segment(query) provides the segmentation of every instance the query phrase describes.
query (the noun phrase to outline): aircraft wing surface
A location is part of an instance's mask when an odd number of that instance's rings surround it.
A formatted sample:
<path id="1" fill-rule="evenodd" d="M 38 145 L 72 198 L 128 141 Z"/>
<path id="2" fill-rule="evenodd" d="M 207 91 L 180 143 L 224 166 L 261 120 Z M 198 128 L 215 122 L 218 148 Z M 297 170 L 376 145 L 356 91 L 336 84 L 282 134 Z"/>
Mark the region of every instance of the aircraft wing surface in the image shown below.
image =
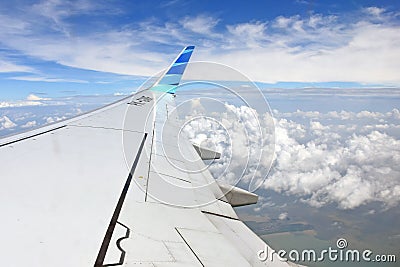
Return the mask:
<path id="1" fill-rule="evenodd" d="M 0 258 L 2 266 L 236 266 L 288 266 L 287 262 L 277 260 L 261 262 L 258 258 L 257 252 L 265 247 L 265 243 L 239 220 L 232 207 L 257 202 L 257 196 L 237 188 L 230 190 L 216 182 L 201 159 L 202 151 L 208 158 L 212 157 L 212 151 L 195 147 L 185 138 L 179 137 L 176 114 L 172 112 L 175 107 L 175 91 L 194 47 L 190 46 L 185 48 L 164 75 L 150 89 L 144 90 L 110 105 L 80 116 L 0 140 L 0 214 L 1 218 L 0 237 Z"/>

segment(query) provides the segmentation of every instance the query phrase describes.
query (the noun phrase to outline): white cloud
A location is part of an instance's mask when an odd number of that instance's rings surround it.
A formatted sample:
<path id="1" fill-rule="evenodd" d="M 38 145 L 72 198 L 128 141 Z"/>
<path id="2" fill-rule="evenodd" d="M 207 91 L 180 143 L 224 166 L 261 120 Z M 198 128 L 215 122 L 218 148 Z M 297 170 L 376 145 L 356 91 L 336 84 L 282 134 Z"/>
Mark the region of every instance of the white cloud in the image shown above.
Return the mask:
<path id="1" fill-rule="evenodd" d="M 3 27 L 2 28 L 0 32 L 4 34 L 8 34 L 15 35 L 22 33 L 20 32 L 25 32 L 29 30 L 30 24 L 29 22 L 22 19 L 17 16 L 11 16 L 8 14 L 0 14 L 0 23 L 5 26 Z"/>
<path id="2" fill-rule="evenodd" d="M 65 22 L 64 23 L 64 19 L 74 16 L 84 14 L 92 14 L 105 8 L 100 4 L 100 1 L 80 0 L 79 1 L 63 0 L 43 0 L 33 5 L 25 12 L 35 14 L 39 17 L 48 19 L 51 23 L 47 24 L 55 30 L 59 31 L 68 36 L 70 36 L 70 24 Z M 114 11 L 110 8 L 108 12 L 112 13 Z"/>
<path id="3" fill-rule="evenodd" d="M 112 95 L 117 96 L 121 96 L 128 95 L 126 93 L 118 92 L 117 92 Z"/>
<path id="4" fill-rule="evenodd" d="M 0 117 L 0 130 L 6 129 L 13 128 L 17 126 L 17 124 L 16 124 L 10 120 L 7 116 L 2 116 L 4 117 Z"/>
<path id="5" fill-rule="evenodd" d="M 0 108 L 18 107 L 27 106 L 37 106 L 42 105 L 44 104 L 38 101 L 3 101 L 4 102 L 0 102 Z"/>
<path id="6" fill-rule="evenodd" d="M 286 212 L 279 214 L 278 219 L 281 220 L 286 220 L 288 217 L 288 213 Z"/>
<path id="7" fill-rule="evenodd" d="M 265 173 L 261 176 L 264 178 L 268 172 L 272 159 L 271 148 L 262 147 L 262 143 L 269 141 L 272 137 L 267 129 L 263 129 L 259 123 L 256 111 L 250 107 L 244 106 L 237 108 L 229 104 L 224 104 L 225 112 L 215 114 L 220 117 L 216 121 L 200 115 L 207 111 L 207 108 L 203 107 L 201 102 L 197 100 L 192 102 L 191 108 L 195 110 L 191 115 L 186 118 L 188 122 L 185 126 L 185 131 L 193 143 L 202 144 L 211 148 L 215 147 L 216 151 L 222 152 L 223 158 L 210 166 L 216 179 L 235 184 L 241 179 L 245 180 L 250 190 L 254 190 L 261 182 L 257 179 L 253 179 L 256 174 Z M 262 164 L 257 167 L 258 160 L 262 160 Z M 193 117 L 197 119 L 189 120 Z"/>
<path id="8" fill-rule="evenodd" d="M 267 40 L 265 34 L 267 23 L 259 22 L 253 23 L 244 23 L 233 25 L 227 25 L 227 29 L 231 36 L 228 36 L 227 40 L 231 46 L 236 47 L 240 44 L 244 44 L 248 48 L 253 48 L 262 47 L 261 43 Z"/>
<path id="9" fill-rule="evenodd" d="M 55 120 L 51 117 L 47 117 L 46 119 L 45 117 L 46 123 L 48 123 L 49 124 L 55 122 Z"/>
<path id="10" fill-rule="evenodd" d="M 31 67 L 20 65 L 13 62 L 8 61 L 3 59 L 0 59 L 0 73 L 15 72 L 32 72 L 33 70 Z"/>
<path id="11" fill-rule="evenodd" d="M 384 8 L 374 7 L 366 7 L 368 8 L 364 8 L 364 11 L 368 14 L 378 17 L 383 13 L 385 12 L 385 9 Z"/>
<path id="12" fill-rule="evenodd" d="M 377 131 L 373 128 L 365 135 L 351 133 L 350 135 L 340 131 L 334 125 L 324 126 L 319 122 L 312 122 L 308 134 L 312 136 L 309 141 L 302 142 L 291 129 L 296 127 L 287 127 L 288 121 L 280 119 L 277 123 L 277 137 L 276 162 L 271 175 L 265 184 L 266 188 L 301 196 L 305 202 L 315 206 L 321 206 L 332 202 L 337 203 L 340 208 L 347 209 L 354 208 L 372 201 L 379 201 L 388 206 L 393 206 L 398 204 L 400 184 L 400 170 L 396 167 L 400 162 L 400 140 L 381 132 Z M 299 124 L 290 120 L 290 124 Z"/>
<path id="13" fill-rule="evenodd" d="M 290 18 L 282 16 L 278 16 L 275 20 L 274 25 L 273 23 L 273 27 L 282 28 L 286 28 L 291 24 L 292 20 L 292 18 L 288 17 Z"/>
<path id="14" fill-rule="evenodd" d="M 47 100 L 51 100 L 48 98 L 43 98 L 33 94 L 31 94 L 27 96 L 26 100 L 30 101 L 34 101 Z"/>
<path id="15" fill-rule="evenodd" d="M 64 116 L 60 117 L 56 116 L 51 117 L 50 115 L 50 117 L 46 117 L 42 118 L 46 121 L 45 122 L 49 124 L 52 123 L 66 119 L 68 117 Z"/>
<path id="16" fill-rule="evenodd" d="M 34 127 L 38 124 L 37 123 L 36 121 L 30 121 L 21 126 L 21 128 L 29 128 Z"/>
<path id="17" fill-rule="evenodd" d="M 7 79 L 24 81 L 43 82 L 54 82 L 59 83 L 59 82 L 78 83 L 88 83 L 88 81 L 75 79 L 70 79 L 52 78 L 36 76 L 14 76 L 16 77 L 11 77 Z"/>
<path id="18" fill-rule="evenodd" d="M 153 30 L 144 26 L 131 28 L 96 31 L 80 36 L 76 34 L 72 37 L 70 33 L 71 29 L 74 25 L 70 24 L 69 17 L 81 14 L 94 14 L 102 10 L 109 15 L 116 14 L 119 10 L 114 10 L 110 7 L 105 7 L 93 1 L 60 1 L 50 0 L 41 2 L 31 7 L 26 7 L 23 13 L 10 14 L 0 14 L 0 18 L 4 21 L 10 21 L 14 23 L 4 23 L 0 31 L 1 44 L 10 49 L 16 50 L 24 55 L 31 56 L 47 61 L 53 61 L 68 66 L 116 73 L 152 75 L 162 67 L 168 64 L 165 60 L 165 55 L 150 50 L 145 52 L 142 40 L 148 40 L 149 36 L 148 32 Z M 25 77 L 25 79 L 45 79 L 36 77 Z M 23 25 L 16 30 L 13 25 Z M 150 36 L 157 36 L 157 32 L 153 32 Z M 47 77 L 45 81 L 54 81 Z M 164 36 L 169 34 L 165 31 Z M 29 47 L 25 44 L 29 42 Z"/>
<path id="19" fill-rule="evenodd" d="M 81 14 L 91 14 L 91 12 L 105 12 L 106 8 L 92 1 L 62 1 L 50 0 L 37 3 L 32 10 L 27 8 L 24 14 L 9 15 L 1 14 L 0 19 L 6 22 L 0 30 L 0 39 L 3 45 L 27 55 L 73 67 L 124 74 L 152 75 L 174 58 L 174 51 L 187 44 L 195 44 L 199 47 L 193 58 L 219 62 L 244 71 L 254 80 L 270 82 L 285 81 L 310 82 L 342 81 L 394 85 L 399 85 L 400 55 L 398 18 L 396 14 L 379 7 L 370 7 L 351 14 L 338 16 L 315 14 L 308 16 L 295 15 L 290 17 L 281 16 L 267 21 L 251 21 L 221 26 L 222 19 L 205 14 L 184 18 L 180 21 L 170 21 L 162 22 L 154 18 L 112 29 L 105 29 L 83 35 L 75 33 L 72 37 L 70 33 L 73 26 L 68 18 Z M 47 22 L 55 31 L 50 34 L 42 29 Z M 165 47 L 164 51 L 158 52 L 152 48 L 161 46 Z M 123 12 L 119 10 L 110 13 Z"/>
<path id="20" fill-rule="evenodd" d="M 335 16 L 326 16 L 319 14 L 315 14 L 304 18 L 299 16 L 285 17 L 281 16 L 275 19 L 269 27 L 264 21 L 228 26 L 228 31 L 231 35 L 224 35 L 229 47 L 236 48 L 222 53 L 218 50 L 203 54 L 202 56 L 245 71 L 254 80 L 274 82 L 281 81 L 317 82 L 330 81 L 343 81 L 369 83 L 375 82 L 390 84 L 399 84 L 399 80 L 396 75 L 400 68 L 400 50 L 398 44 L 400 37 L 397 33 L 400 27 L 391 19 L 395 20 L 395 15 L 388 15 L 383 22 L 370 21 L 369 17 L 357 16 L 357 20 L 347 25 L 341 19 Z"/>
<path id="21" fill-rule="evenodd" d="M 184 28 L 196 33 L 205 34 L 211 34 L 214 27 L 218 24 L 218 20 L 210 16 L 200 15 L 199 16 L 193 17 L 186 17 L 181 21 L 180 22 Z"/>
<path id="22" fill-rule="evenodd" d="M 54 100 L 53 102 L 51 98 L 49 98 L 41 97 L 34 94 L 31 94 L 27 96 L 26 100 L 8 101 L 6 101 L 0 102 L 0 108 L 22 107 L 29 106 L 59 105 L 65 105 L 65 101 L 58 101 Z"/>
<path id="23" fill-rule="evenodd" d="M 318 207 L 333 203 L 342 209 L 352 209 L 376 201 L 382 203 L 384 207 L 392 207 L 400 204 L 400 145 L 400 138 L 398 109 L 385 113 L 361 111 L 356 113 L 344 111 L 327 113 L 298 111 L 291 113 L 280 113 L 276 110 L 275 129 L 276 140 L 275 147 L 275 161 L 270 174 L 264 184 L 264 188 L 299 197 L 303 201 L 310 205 Z M 226 123 L 227 113 L 215 114 L 217 120 L 222 122 L 231 136 L 234 150 L 231 163 L 226 154 L 222 153 L 223 157 L 209 168 L 217 179 L 223 174 L 225 180 L 232 182 L 242 174 L 243 178 L 242 182 L 249 183 L 248 172 L 242 173 L 247 162 L 237 155 L 245 155 L 260 143 L 256 141 L 259 137 L 251 135 L 254 122 L 250 119 L 246 118 L 247 108 L 227 105 L 227 109 L 238 119 L 230 118 Z M 230 146 L 229 140 L 220 137 L 221 133 L 219 128 L 213 128 L 203 123 L 199 123 L 198 127 L 186 128 L 193 140 L 212 140 L 221 151 L 226 151 Z M 256 169 L 257 160 L 249 160 L 249 172 L 256 172 L 257 179 L 263 179 L 263 173 Z M 239 122 L 249 122 L 247 136 L 243 132 Z M 383 128 L 376 123 L 377 119 L 383 121 Z M 264 142 L 264 149 L 269 151 L 268 142 Z M 261 119 L 262 128 L 268 128 Z M 261 160 L 260 165 L 270 164 Z M 264 166 L 263 170 L 267 170 L 269 166 Z M 349 120 L 343 125 L 343 120 Z M 348 131 L 348 125 L 352 130 Z"/>
<path id="24" fill-rule="evenodd" d="M 335 23 L 315 29 L 311 27 L 304 28 L 305 21 L 300 20 L 287 33 L 279 34 L 271 34 L 258 32 L 257 38 L 249 38 L 251 44 L 231 52 L 221 53 L 212 53 L 203 56 L 245 71 L 252 79 L 271 82 L 285 81 L 311 82 L 342 81 L 370 83 L 399 84 L 398 73 L 400 69 L 400 49 L 398 45 L 400 38 L 398 34 L 399 27 L 395 26 L 361 21 L 352 25 L 339 25 Z M 252 50 L 251 47 L 258 47 Z"/>

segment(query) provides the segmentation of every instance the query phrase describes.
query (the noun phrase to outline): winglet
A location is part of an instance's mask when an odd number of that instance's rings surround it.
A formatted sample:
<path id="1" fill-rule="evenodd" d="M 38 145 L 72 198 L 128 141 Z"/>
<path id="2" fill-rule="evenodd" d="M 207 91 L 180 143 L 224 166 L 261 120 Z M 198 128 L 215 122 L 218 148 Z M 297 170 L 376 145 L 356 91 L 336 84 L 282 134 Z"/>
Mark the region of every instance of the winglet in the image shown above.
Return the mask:
<path id="1" fill-rule="evenodd" d="M 150 90 L 165 92 L 169 93 L 174 94 L 176 90 L 176 88 L 179 84 L 181 79 L 184 72 L 194 49 L 194 46 L 186 46 L 176 59 L 166 72 L 160 78 L 154 85 Z"/>

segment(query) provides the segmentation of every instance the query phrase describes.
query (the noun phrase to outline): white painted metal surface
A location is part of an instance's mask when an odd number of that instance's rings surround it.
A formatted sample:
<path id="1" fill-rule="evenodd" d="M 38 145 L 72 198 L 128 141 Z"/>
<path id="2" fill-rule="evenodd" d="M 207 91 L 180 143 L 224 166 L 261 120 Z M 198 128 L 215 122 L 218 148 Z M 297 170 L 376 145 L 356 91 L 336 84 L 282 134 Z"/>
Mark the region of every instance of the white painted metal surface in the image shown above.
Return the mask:
<path id="1" fill-rule="evenodd" d="M 108 107 L 105 111 L 97 112 L 90 116 L 85 116 L 53 125 L 54 130 L 28 138 L 26 138 L 37 133 L 26 133 L 3 140 L 0 150 L 1 173 L 0 178 L 0 211 L 2 215 L 0 233 L 0 256 L 3 266 L 88 266 L 93 265 L 108 224 L 129 171 L 128 165 L 125 159 L 122 138 L 122 126 L 124 112 L 115 112 L 115 110 L 125 111 L 128 101 L 124 101 L 113 108 Z M 144 132 L 130 132 L 132 152 L 136 154 Z M 50 126 L 42 130 L 49 131 Z M 99 116 L 99 123 L 95 122 Z"/>

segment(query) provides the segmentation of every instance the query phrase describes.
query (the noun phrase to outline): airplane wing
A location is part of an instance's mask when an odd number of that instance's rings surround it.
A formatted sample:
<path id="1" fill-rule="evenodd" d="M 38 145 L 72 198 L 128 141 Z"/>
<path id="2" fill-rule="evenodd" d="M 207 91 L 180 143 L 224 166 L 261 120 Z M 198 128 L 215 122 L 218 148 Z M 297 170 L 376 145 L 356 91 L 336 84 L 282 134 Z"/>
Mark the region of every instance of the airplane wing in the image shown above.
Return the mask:
<path id="1" fill-rule="evenodd" d="M 255 203 L 258 196 L 241 189 L 218 184 L 205 166 L 202 159 L 219 158 L 218 153 L 193 145 L 186 138 L 178 138 L 174 108 L 174 93 L 194 48 L 188 45 L 166 72 L 152 87 L 97 110 L 74 118 L 0 140 L 0 214 L 1 218 L 0 237 L 0 261 L 3 266 L 212 266 L 288 266 L 288 262 L 272 261 L 270 256 L 264 263 L 258 259 L 257 252 L 267 245 L 239 220 L 232 207 Z"/>

